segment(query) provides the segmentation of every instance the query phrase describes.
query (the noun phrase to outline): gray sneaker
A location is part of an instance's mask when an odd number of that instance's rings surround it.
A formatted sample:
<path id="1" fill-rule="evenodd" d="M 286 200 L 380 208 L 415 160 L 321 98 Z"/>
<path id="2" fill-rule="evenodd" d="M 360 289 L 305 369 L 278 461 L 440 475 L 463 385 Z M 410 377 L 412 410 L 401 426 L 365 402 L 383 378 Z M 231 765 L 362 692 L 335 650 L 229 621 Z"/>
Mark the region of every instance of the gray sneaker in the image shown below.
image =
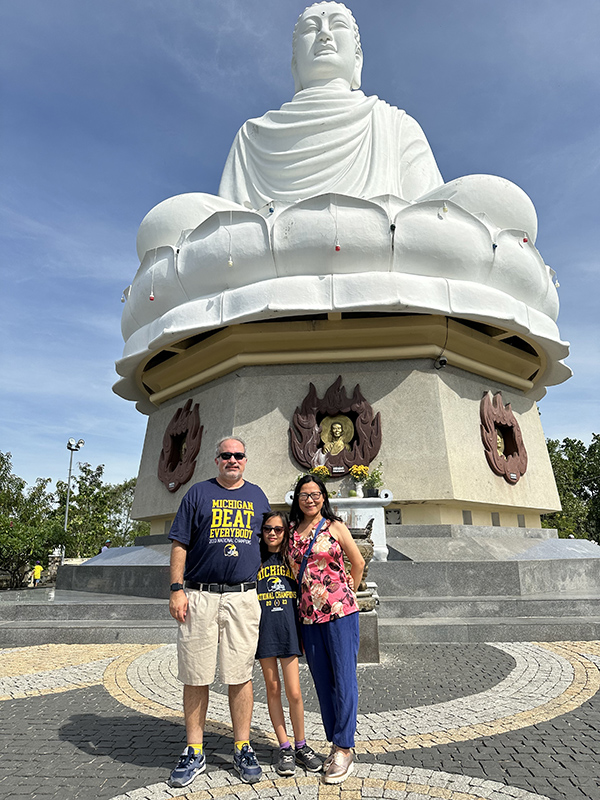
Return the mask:
<path id="1" fill-rule="evenodd" d="M 320 772 L 323 767 L 323 761 L 314 751 L 309 745 L 306 744 L 302 747 L 295 750 L 295 757 L 296 763 L 304 767 L 309 772 Z"/>
<path id="2" fill-rule="evenodd" d="M 282 776 L 291 776 L 295 774 L 295 765 L 296 761 L 292 747 L 284 749 L 280 749 L 278 761 L 275 768 L 277 773 Z"/>
<path id="3" fill-rule="evenodd" d="M 194 750 L 191 746 L 187 746 L 181 755 L 177 765 L 170 774 L 169 783 L 170 787 L 181 788 L 190 784 L 197 775 L 205 771 L 206 765 L 206 760 L 204 754 L 195 754 Z"/>

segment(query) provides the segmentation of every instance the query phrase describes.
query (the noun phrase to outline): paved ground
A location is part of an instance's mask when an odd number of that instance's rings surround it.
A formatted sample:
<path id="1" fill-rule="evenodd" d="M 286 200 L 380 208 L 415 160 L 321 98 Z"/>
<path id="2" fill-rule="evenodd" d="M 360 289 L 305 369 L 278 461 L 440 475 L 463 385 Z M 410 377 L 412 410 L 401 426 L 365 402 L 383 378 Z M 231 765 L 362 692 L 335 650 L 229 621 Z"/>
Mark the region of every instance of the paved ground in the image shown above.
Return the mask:
<path id="1" fill-rule="evenodd" d="M 174 645 L 54 645 L 0 650 L 0 798 L 60 798 L 64 800 L 159 800 L 172 797 L 212 800 L 294 797 L 324 800 L 358 800 L 362 798 L 480 800 L 600 800 L 600 641 L 469 645 L 405 645 L 384 654 L 381 666 L 359 666 L 360 696 L 356 772 L 342 787 L 329 787 L 298 769 L 295 778 L 280 778 L 271 769 L 274 747 L 260 676 L 257 671 L 253 740 L 266 773 L 264 780 L 252 787 L 240 783 L 231 766 L 231 743 L 226 696 L 217 685 L 209 711 L 210 722 L 206 745 L 208 769 L 184 790 L 169 789 L 165 781 L 184 743 L 179 686 L 174 675 Z M 310 677 L 302 666 L 308 738 L 322 752 L 327 752 Z"/>

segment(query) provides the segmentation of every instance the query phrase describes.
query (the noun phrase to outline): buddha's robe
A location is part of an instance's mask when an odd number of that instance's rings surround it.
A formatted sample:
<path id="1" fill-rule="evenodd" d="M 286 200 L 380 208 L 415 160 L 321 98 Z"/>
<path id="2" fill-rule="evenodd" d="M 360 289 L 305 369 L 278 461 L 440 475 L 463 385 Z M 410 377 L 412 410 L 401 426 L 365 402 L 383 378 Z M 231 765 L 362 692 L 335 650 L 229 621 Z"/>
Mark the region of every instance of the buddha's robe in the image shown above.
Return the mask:
<path id="1" fill-rule="evenodd" d="M 247 120 L 236 136 L 225 166 L 219 190 L 220 197 L 258 209 L 270 201 L 292 202 L 329 192 L 367 199 L 390 193 L 409 202 L 444 184 L 428 142 L 419 124 L 404 111 L 389 105 L 375 96 L 365 96 L 363 92 L 320 87 L 300 91 L 277 111 L 269 111 L 262 118 Z"/>

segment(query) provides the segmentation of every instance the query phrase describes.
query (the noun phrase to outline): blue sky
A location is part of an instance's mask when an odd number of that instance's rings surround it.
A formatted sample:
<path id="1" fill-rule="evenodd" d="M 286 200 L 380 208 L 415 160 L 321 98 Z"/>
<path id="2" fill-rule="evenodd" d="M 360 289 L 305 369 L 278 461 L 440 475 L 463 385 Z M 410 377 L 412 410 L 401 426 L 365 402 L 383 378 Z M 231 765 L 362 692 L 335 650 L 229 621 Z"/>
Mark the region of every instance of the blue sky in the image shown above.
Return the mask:
<path id="1" fill-rule="evenodd" d="M 234 133 L 244 121 L 290 99 L 294 87 L 289 68 L 293 24 L 306 4 L 292 0 L 22 0 L 0 4 L 0 231 L 2 291 L 0 450 L 12 452 L 15 472 L 31 483 L 39 476 L 65 479 L 68 467 L 67 439 L 71 436 L 87 441 L 79 459 L 106 466 L 106 479 L 115 483 L 137 474 L 147 419 L 112 392 L 115 360 L 122 354 L 120 293 L 131 282 L 138 265 L 134 243 L 138 226 L 147 211 L 166 197 L 189 191 L 215 192 Z M 599 263 L 600 167 L 600 3 L 596 0 L 373 0 L 349 3 L 359 24 L 364 51 L 363 90 L 407 110 L 424 128 L 446 181 L 468 173 L 496 173 L 517 183 L 534 199 L 540 222 L 537 246 L 560 280 L 560 334 L 573 345 L 568 362 L 576 375 L 564 385 L 550 388 L 540 405 L 546 436 L 588 439 L 600 429 Z"/>

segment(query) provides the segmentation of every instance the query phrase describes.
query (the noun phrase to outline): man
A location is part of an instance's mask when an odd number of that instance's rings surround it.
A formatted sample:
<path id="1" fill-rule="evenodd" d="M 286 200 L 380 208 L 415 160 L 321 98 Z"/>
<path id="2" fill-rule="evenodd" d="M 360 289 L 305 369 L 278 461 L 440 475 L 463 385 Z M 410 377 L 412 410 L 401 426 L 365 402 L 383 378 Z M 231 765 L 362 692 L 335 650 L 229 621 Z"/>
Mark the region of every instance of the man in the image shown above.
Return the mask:
<path id="1" fill-rule="evenodd" d="M 183 699 L 187 738 L 187 745 L 170 777 L 171 786 L 180 787 L 187 785 L 206 768 L 203 741 L 210 686 L 214 679 L 218 651 L 221 682 L 228 684 L 234 739 L 234 765 L 243 782 L 253 783 L 261 779 L 262 772 L 249 741 L 253 703 L 252 674 L 258 637 L 260 610 L 256 589 L 256 577 L 260 564 L 259 535 L 263 514 L 269 510 L 268 500 L 259 487 L 242 479 L 247 460 L 244 441 L 236 437 L 228 437 L 217 442 L 216 453 L 217 477 L 193 485 L 183 499 L 168 536 L 172 540 L 170 613 L 178 621 L 178 678 L 184 684 Z"/>

